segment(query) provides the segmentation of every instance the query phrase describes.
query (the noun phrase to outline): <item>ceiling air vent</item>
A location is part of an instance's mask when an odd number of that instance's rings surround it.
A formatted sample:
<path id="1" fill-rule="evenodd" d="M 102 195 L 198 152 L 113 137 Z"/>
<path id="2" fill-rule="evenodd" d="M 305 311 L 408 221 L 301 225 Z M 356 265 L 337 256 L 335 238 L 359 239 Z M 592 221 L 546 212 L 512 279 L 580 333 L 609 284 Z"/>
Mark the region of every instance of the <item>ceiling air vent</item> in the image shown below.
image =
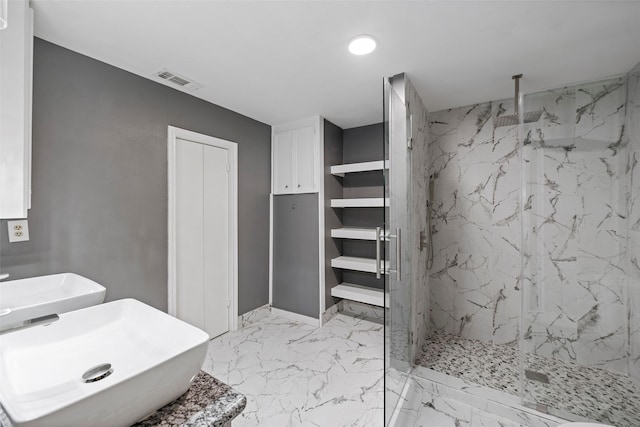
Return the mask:
<path id="1" fill-rule="evenodd" d="M 203 85 L 166 69 L 162 69 L 153 75 L 173 85 L 189 91 L 193 91 L 199 89 L 203 87 Z"/>

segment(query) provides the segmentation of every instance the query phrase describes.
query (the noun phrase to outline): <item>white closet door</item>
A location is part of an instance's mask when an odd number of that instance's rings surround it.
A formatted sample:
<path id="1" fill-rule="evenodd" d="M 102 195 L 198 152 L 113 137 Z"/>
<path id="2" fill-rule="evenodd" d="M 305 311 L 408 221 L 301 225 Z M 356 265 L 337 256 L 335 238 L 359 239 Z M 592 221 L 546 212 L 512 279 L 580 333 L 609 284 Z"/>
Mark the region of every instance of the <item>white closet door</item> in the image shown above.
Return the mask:
<path id="1" fill-rule="evenodd" d="M 177 138 L 176 149 L 176 316 L 181 319 L 206 331 L 212 338 L 229 331 L 229 291 L 231 275 L 229 244 L 231 231 L 229 213 L 230 196 L 229 191 L 229 154 L 228 150 Z"/>
<path id="2" fill-rule="evenodd" d="M 204 320 L 205 326 L 204 330 L 213 338 L 229 330 L 228 315 L 230 297 L 228 293 L 230 277 L 230 262 L 229 245 L 230 239 L 229 196 L 229 155 L 228 150 L 210 146 L 204 146 L 204 221 L 203 225 L 204 245 L 204 299 L 206 307 Z"/>
<path id="3" fill-rule="evenodd" d="M 176 317 L 202 329 L 204 325 L 203 285 L 204 279 L 203 260 L 204 256 L 203 239 L 203 220 L 204 216 L 203 201 L 203 145 L 179 139 L 176 144 L 176 281 L 177 288 L 176 297 Z"/>

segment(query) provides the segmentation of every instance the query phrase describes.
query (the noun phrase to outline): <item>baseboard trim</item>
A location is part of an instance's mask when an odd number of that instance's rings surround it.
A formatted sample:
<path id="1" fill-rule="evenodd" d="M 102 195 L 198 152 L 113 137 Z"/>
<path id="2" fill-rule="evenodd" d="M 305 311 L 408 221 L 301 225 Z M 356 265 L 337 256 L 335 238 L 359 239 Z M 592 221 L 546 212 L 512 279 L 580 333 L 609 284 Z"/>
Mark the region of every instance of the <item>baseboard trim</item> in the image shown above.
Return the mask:
<path id="1" fill-rule="evenodd" d="M 267 304 L 265 304 L 239 316 L 238 317 L 238 327 L 242 328 L 254 323 L 258 322 L 266 317 L 270 314 L 270 306 Z"/>
<path id="2" fill-rule="evenodd" d="M 333 305 L 326 310 L 322 315 L 321 320 L 322 320 L 321 325 L 322 326 L 328 322 L 337 315 L 340 310 L 341 312 L 342 302 L 343 301 L 339 301 L 339 302 Z"/>

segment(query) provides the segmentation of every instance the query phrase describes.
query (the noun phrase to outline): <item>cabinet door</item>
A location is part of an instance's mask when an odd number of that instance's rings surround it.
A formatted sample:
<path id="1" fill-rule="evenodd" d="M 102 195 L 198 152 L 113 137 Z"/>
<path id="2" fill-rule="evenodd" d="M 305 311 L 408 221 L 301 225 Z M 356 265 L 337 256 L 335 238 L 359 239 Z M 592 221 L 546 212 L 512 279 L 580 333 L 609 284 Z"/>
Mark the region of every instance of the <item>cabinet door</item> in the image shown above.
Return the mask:
<path id="1" fill-rule="evenodd" d="M 32 79 L 33 15 L 28 1 L 9 1 L 7 5 L 11 23 L 0 33 L 0 61 L 2 71 L 0 75 L 0 150 L 0 168 L 2 175 L 0 182 L 0 218 L 27 218 L 27 211 L 30 207 L 31 191 L 31 91 Z"/>
<path id="2" fill-rule="evenodd" d="M 294 183 L 296 187 L 295 192 L 316 192 L 315 178 L 316 174 L 315 143 L 316 136 L 314 126 L 309 126 L 295 130 L 294 139 L 296 149 L 295 152 L 295 158 L 296 170 Z"/>
<path id="3" fill-rule="evenodd" d="M 293 161 L 294 139 L 293 131 L 282 131 L 274 134 L 273 145 L 273 169 L 272 174 L 274 182 L 274 186 L 273 190 L 274 194 L 285 194 L 293 192 Z"/>

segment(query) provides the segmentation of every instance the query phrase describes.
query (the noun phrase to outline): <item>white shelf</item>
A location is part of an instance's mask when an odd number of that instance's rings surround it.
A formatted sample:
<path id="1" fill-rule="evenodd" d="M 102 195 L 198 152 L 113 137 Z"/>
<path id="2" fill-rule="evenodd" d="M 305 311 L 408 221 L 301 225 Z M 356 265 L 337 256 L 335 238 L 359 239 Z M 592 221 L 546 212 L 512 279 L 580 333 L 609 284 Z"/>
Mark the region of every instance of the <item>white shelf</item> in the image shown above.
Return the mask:
<path id="1" fill-rule="evenodd" d="M 361 172 L 374 171 L 382 170 L 388 168 L 388 162 L 380 160 L 381 161 L 376 161 L 356 163 L 347 164 L 331 166 L 331 174 L 338 176 L 343 176 L 347 173 Z"/>
<path id="2" fill-rule="evenodd" d="M 349 283 L 341 283 L 331 289 L 331 296 L 364 303 L 381 307 L 385 306 L 388 307 L 388 298 L 386 298 L 383 290 L 363 286 Z"/>
<path id="3" fill-rule="evenodd" d="M 352 199 L 331 199 L 331 207 L 334 208 L 365 207 L 383 207 L 389 204 L 389 199 L 379 198 L 356 198 Z"/>
<path id="4" fill-rule="evenodd" d="M 334 238 L 348 239 L 363 240 L 370 240 L 375 241 L 376 229 L 374 228 L 358 228 L 344 227 L 346 228 L 332 229 L 331 232 L 331 237 Z"/>
<path id="5" fill-rule="evenodd" d="M 345 256 L 340 256 L 331 260 L 331 266 L 335 268 L 340 268 L 342 269 L 359 271 L 372 273 L 376 273 L 376 259 Z"/>

